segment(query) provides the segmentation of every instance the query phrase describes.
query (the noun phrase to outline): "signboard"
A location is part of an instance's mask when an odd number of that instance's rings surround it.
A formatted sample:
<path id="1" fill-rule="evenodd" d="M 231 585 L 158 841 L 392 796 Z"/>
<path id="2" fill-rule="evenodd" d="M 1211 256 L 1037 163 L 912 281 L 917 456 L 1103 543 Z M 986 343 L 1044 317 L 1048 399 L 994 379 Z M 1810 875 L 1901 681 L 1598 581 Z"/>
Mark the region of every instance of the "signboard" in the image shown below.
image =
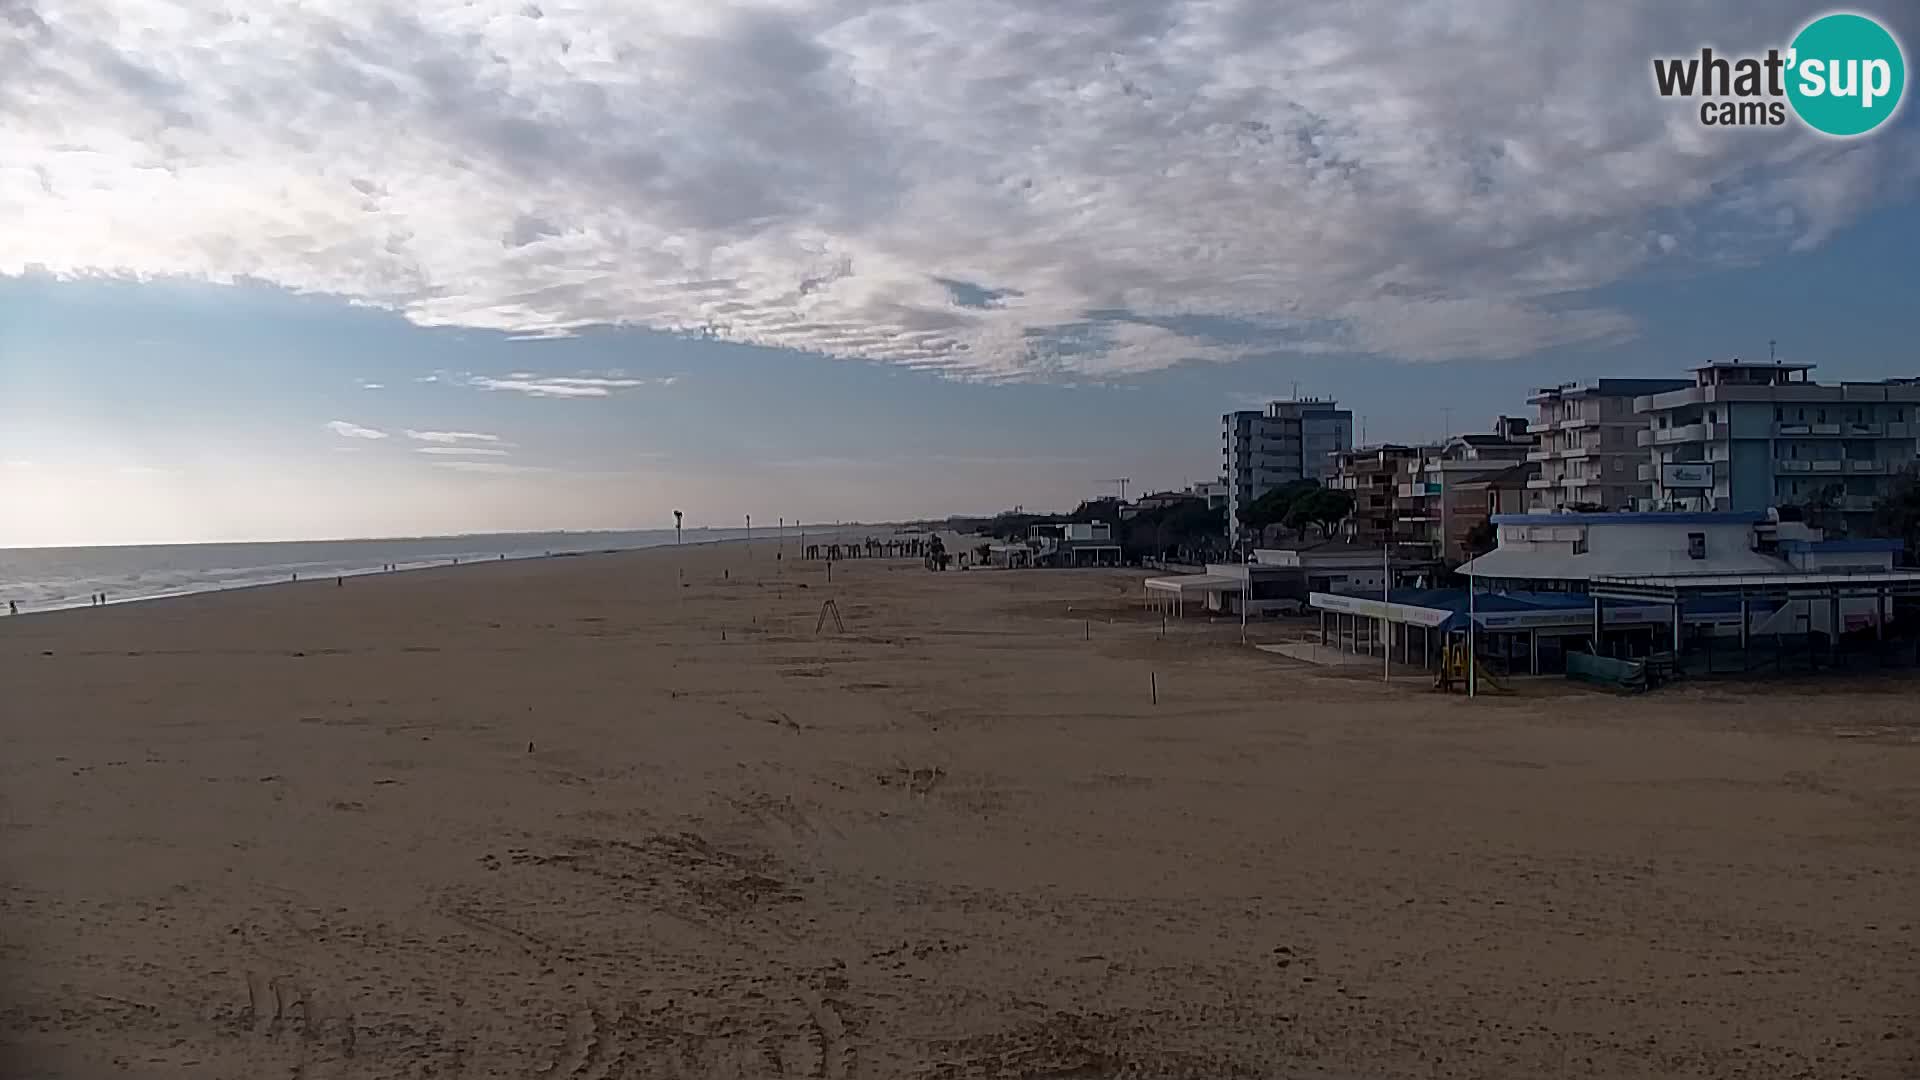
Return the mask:
<path id="1" fill-rule="evenodd" d="M 1661 468 L 1661 486 L 1666 489 L 1710 489 L 1713 485 L 1713 469 L 1711 463 L 1662 463 Z"/>

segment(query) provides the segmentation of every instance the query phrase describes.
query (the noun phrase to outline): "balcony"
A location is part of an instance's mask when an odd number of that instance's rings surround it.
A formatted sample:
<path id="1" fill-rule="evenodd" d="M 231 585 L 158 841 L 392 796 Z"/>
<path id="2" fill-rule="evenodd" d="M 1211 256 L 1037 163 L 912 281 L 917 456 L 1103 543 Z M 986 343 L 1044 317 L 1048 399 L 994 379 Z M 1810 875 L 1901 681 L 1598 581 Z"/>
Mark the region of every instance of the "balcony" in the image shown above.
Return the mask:
<path id="1" fill-rule="evenodd" d="M 1797 460 L 1776 460 L 1774 464 L 1777 472 L 1812 472 L 1812 462 Z"/>
<path id="2" fill-rule="evenodd" d="M 1844 427 L 1844 433 L 1849 437 L 1882 437 L 1885 432 L 1885 425 L 1874 423 L 1846 423 Z"/>
<path id="3" fill-rule="evenodd" d="M 1406 498 L 1419 498 L 1441 494 L 1441 484 L 1433 482 L 1417 482 L 1413 483 L 1405 483 L 1398 485 L 1396 492 L 1399 497 Z"/>
<path id="4" fill-rule="evenodd" d="M 1559 478 L 1535 477 L 1527 480 L 1526 488 L 1538 490 L 1556 487 L 1560 482 Z"/>
<path id="5" fill-rule="evenodd" d="M 1569 447 L 1562 451 L 1560 456 L 1569 460 L 1580 460 L 1589 458 L 1593 452 L 1593 448 L 1585 446 Z"/>
<path id="6" fill-rule="evenodd" d="M 1837 458 L 1832 460 L 1816 460 L 1811 462 L 1812 472 L 1833 473 L 1842 471 L 1845 463 Z"/>
<path id="7" fill-rule="evenodd" d="M 1637 479 L 1642 482 L 1650 482 L 1656 479 L 1658 474 L 1655 466 L 1648 464 L 1639 464 L 1637 471 Z"/>
<path id="8" fill-rule="evenodd" d="M 1544 462 L 1552 459 L 1557 452 L 1553 450 L 1537 449 L 1527 453 L 1525 460 L 1529 462 Z"/>
<path id="9" fill-rule="evenodd" d="M 1576 430 L 1583 429 L 1593 426 L 1595 422 L 1587 417 L 1579 417 L 1560 421 L 1558 426 L 1563 430 Z"/>
<path id="10" fill-rule="evenodd" d="M 1890 462 L 1870 460 L 1850 460 L 1846 463 L 1848 472 L 1859 474 L 1880 474 L 1895 470 L 1896 466 Z"/>

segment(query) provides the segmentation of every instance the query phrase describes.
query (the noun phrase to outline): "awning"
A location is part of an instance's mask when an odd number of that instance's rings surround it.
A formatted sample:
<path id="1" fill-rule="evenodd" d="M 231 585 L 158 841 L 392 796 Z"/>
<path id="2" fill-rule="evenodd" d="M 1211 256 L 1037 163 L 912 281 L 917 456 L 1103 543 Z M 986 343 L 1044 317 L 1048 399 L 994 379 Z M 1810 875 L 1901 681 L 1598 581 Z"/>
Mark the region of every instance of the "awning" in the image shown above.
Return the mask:
<path id="1" fill-rule="evenodd" d="M 1245 583 L 1241 579 L 1212 575 L 1186 575 L 1181 576 L 1146 579 L 1146 589 L 1183 595 L 1188 593 L 1239 592 L 1244 591 Z"/>

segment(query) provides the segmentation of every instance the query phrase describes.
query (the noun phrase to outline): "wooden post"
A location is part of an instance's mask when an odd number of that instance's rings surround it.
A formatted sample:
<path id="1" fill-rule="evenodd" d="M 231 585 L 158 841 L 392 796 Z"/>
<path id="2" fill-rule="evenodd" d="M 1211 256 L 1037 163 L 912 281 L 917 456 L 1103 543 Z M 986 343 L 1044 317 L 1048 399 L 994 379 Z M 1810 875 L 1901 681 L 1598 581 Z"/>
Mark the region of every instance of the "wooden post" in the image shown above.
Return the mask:
<path id="1" fill-rule="evenodd" d="M 1158 700 L 1157 695 L 1157 672 L 1150 672 L 1150 691 L 1152 704 L 1157 705 Z"/>

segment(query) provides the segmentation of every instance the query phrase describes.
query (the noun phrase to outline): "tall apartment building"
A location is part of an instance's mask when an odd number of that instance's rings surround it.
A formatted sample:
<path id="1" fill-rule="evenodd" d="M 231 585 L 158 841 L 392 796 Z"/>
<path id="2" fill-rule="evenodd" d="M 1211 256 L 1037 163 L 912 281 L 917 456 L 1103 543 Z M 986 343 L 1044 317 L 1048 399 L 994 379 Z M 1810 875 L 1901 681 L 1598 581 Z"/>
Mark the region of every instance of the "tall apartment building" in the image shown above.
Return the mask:
<path id="1" fill-rule="evenodd" d="M 1901 472 L 1914 466 L 1920 443 L 1920 382 L 1912 379 L 1823 385 L 1811 381 L 1809 364 L 1749 363 L 1736 359 L 1699 366 L 1690 387 L 1638 397 L 1635 404 L 1645 426 L 1636 439 L 1651 454 L 1640 475 L 1652 487 L 1642 509 L 1712 511 L 1762 511 L 1780 505 L 1823 503 L 1844 514 L 1868 513 Z"/>
<path id="2" fill-rule="evenodd" d="M 1684 389 L 1692 384 L 1683 379 L 1600 379 L 1585 387 L 1573 382 L 1539 390 L 1528 399 L 1538 412 L 1530 430 L 1538 436 L 1538 446 L 1527 459 L 1540 465 L 1539 474 L 1528 482 L 1527 512 L 1538 513 L 1561 511 L 1576 506 L 1618 511 L 1634 509 L 1651 494 L 1651 484 L 1641 477 L 1646 451 L 1636 438 L 1647 422 L 1635 412 L 1635 398 Z"/>
<path id="3" fill-rule="evenodd" d="M 1222 415 L 1222 449 L 1223 477 L 1228 486 L 1228 524 L 1233 539 L 1240 539 L 1239 512 L 1267 492 L 1292 481 L 1310 479 L 1323 482 L 1331 473 L 1335 453 L 1352 447 L 1352 413 L 1328 398 L 1271 401 L 1263 411 L 1240 411 Z"/>

